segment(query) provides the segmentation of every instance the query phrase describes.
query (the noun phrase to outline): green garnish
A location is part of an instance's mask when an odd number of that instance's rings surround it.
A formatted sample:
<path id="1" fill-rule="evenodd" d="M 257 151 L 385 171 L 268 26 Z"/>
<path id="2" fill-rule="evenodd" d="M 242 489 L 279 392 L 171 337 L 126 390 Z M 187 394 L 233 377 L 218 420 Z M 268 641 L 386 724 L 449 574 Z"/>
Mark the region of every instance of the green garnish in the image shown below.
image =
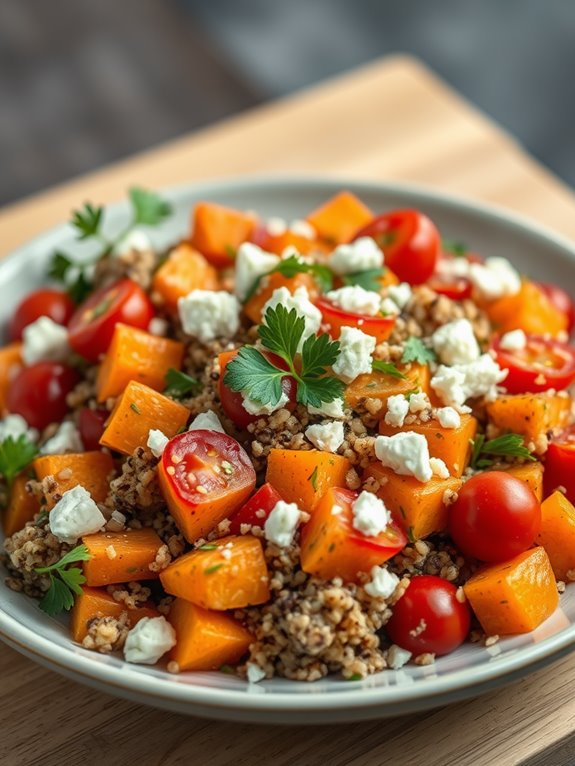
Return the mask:
<path id="1" fill-rule="evenodd" d="M 308 481 L 310 481 L 315 492 L 317 489 L 318 467 L 316 466 L 311 474 L 308 478 Z"/>
<path id="2" fill-rule="evenodd" d="M 86 545 L 80 545 L 67 553 L 57 562 L 51 566 L 38 568 L 34 570 L 37 574 L 50 574 L 50 587 L 39 603 L 39 607 L 50 616 L 55 616 L 64 611 L 69 611 L 74 604 L 74 596 L 83 594 L 80 586 L 87 581 L 82 572 L 78 567 L 67 568 L 70 564 L 91 559 Z"/>
<path id="3" fill-rule="evenodd" d="M 204 574 L 206 575 L 210 575 L 216 572 L 223 567 L 223 563 L 222 563 L 211 566 L 204 570 Z"/>
<path id="4" fill-rule="evenodd" d="M 463 257 L 469 252 L 469 248 L 466 244 L 459 241 L 451 240 L 442 240 L 442 250 L 457 257 Z"/>
<path id="5" fill-rule="evenodd" d="M 164 379 L 166 386 L 163 393 L 174 398 L 179 399 L 199 393 L 202 387 L 201 383 L 195 378 L 185 373 L 174 368 L 170 368 L 167 372 Z"/>
<path id="6" fill-rule="evenodd" d="M 345 680 L 350 681 L 358 681 L 363 680 L 363 676 L 362 675 L 358 673 L 355 673 Z"/>
<path id="7" fill-rule="evenodd" d="M 235 674 L 235 670 L 232 666 L 228 664 L 225 664 L 220 667 L 219 672 L 233 675 Z"/>
<path id="8" fill-rule="evenodd" d="M 416 362 L 422 364 L 428 364 L 428 363 L 436 360 L 436 356 L 433 350 L 426 346 L 421 339 L 414 336 L 412 336 L 405 342 L 404 349 L 401 361 L 404 363 L 411 362 Z"/>
<path id="9" fill-rule="evenodd" d="M 486 456 L 503 457 L 516 457 L 531 461 L 537 460 L 530 452 L 524 444 L 524 440 L 521 435 L 514 433 L 508 433 L 491 440 L 485 441 L 485 435 L 479 434 L 475 439 L 471 441 L 472 447 L 472 452 L 470 462 L 471 467 L 479 470 L 487 468 L 493 465 L 496 461 Z"/>
<path id="10" fill-rule="evenodd" d="M 136 403 L 132 402 L 130 405 L 130 407 L 135 413 L 140 414 L 141 414 L 141 410 L 140 409 Z"/>
<path id="11" fill-rule="evenodd" d="M 82 265 L 74 261 L 64 253 L 56 251 L 52 257 L 48 272 L 49 277 L 66 285 L 67 291 L 73 302 L 77 304 L 82 302 L 89 294 L 92 290 L 92 286 L 86 274 L 87 265 Z"/>
<path id="12" fill-rule="evenodd" d="M 398 379 L 406 379 L 406 375 L 399 370 L 395 364 L 378 360 L 373 360 L 372 365 L 372 370 L 380 372 L 386 374 Z"/>
<path id="13" fill-rule="evenodd" d="M 204 544 L 197 549 L 197 550 L 204 551 L 210 551 L 217 550 L 218 546 L 216 544 L 210 543 L 206 543 L 208 544 Z"/>
<path id="14" fill-rule="evenodd" d="M 250 289 L 246 297 L 246 301 L 256 292 L 262 279 L 274 273 L 278 273 L 290 279 L 299 273 L 308 273 L 312 275 L 321 291 L 325 293 L 332 289 L 333 283 L 333 275 L 329 268 L 321 264 L 306 262 L 296 255 L 291 255 L 286 258 L 281 260 L 279 264 L 271 271 L 257 279 Z"/>
<path id="15" fill-rule="evenodd" d="M 9 488 L 11 486 L 15 477 L 29 465 L 38 453 L 37 447 L 23 434 L 16 439 L 12 436 L 7 436 L 0 444 L 0 474 L 3 475 Z"/>
<path id="16" fill-rule="evenodd" d="M 413 526 L 410 525 L 408 528 L 407 533 L 408 538 L 409 542 L 413 543 L 415 542 L 415 538 Z"/>
<path id="17" fill-rule="evenodd" d="M 160 224 L 163 220 L 171 215 L 172 210 L 171 205 L 154 192 L 138 187 L 132 187 L 129 191 L 129 196 L 132 207 L 133 215 L 133 221 L 132 226 L 141 225 L 154 226 Z"/>
<path id="18" fill-rule="evenodd" d="M 386 268 L 375 268 L 349 274 L 343 276 L 343 281 L 345 285 L 352 286 L 359 286 L 368 291 L 378 292 L 381 288 L 381 279 L 386 273 Z"/>

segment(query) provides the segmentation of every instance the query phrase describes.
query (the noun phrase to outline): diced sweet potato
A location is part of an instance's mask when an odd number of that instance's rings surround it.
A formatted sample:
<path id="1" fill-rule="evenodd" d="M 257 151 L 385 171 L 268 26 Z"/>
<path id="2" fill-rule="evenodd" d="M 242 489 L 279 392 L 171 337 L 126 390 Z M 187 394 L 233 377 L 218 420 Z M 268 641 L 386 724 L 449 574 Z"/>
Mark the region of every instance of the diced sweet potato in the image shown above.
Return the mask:
<path id="1" fill-rule="evenodd" d="M 559 430 L 565 426 L 569 417 L 571 405 L 571 399 L 562 392 L 558 394 L 551 394 L 545 392 L 514 395 L 502 395 L 487 405 L 487 412 L 489 420 L 499 429 L 503 432 L 514 432 L 522 435 L 526 442 L 534 441 L 551 430 Z"/>
<path id="2" fill-rule="evenodd" d="M 257 324 L 261 323 L 263 307 L 272 295 L 275 290 L 281 287 L 285 287 L 293 294 L 298 287 L 306 287 L 312 301 L 318 296 L 318 289 L 314 279 L 310 274 L 304 273 L 298 273 L 291 277 L 287 277 L 278 272 L 274 272 L 263 277 L 256 291 L 246 302 L 243 308 L 245 313 L 251 321 Z"/>
<path id="3" fill-rule="evenodd" d="M 508 561 L 487 565 L 479 569 L 464 585 L 465 594 L 483 629 L 487 635 L 504 635 L 531 632 L 554 612 L 558 604 L 558 596 L 556 580 L 547 554 L 542 547 L 537 547 L 523 553 Z"/>
<path id="4" fill-rule="evenodd" d="M 457 492 L 462 484 L 461 479 L 452 476 L 446 479 L 435 477 L 424 484 L 413 477 L 395 474 L 391 469 L 383 467 L 380 463 L 373 463 L 365 470 L 364 478 L 372 477 L 381 484 L 376 494 L 382 499 L 397 521 L 406 531 L 410 539 L 421 539 L 442 531 L 447 527 L 448 509 L 445 501 L 450 493 Z"/>
<path id="5" fill-rule="evenodd" d="M 471 451 L 471 440 L 475 437 L 477 430 L 477 420 L 469 414 L 462 414 L 461 419 L 461 425 L 456 428 L 443 428 L 435 418 L 423 423 L 419 422 L 404 425 L 400 428 L 388 425 L 383 418 L 380 422 L 380 433 L 387 436 L 391 436 L 400 431 L 413 431 L 424 436 L 428 444 L 430 456 L 444 460 L 451 475 L 460 477 L 467 466 Z"/>
<path id="6" fill-rule="evenodd" d="M 6 399 L 11 382 L 21 369 L 22 365 L 21 352 L 22 344 L 18 342 L 7 345 L 0 349 L 0 415 L 6 408 Z"/>
<path id="7" fill-rule="evenodd" d="M 25 474 L 21 474 L 15 478 L 12 486 L 8 502 L 7 507 L 2 510 L 2 525 L 4 533 L 7 538 L 23 528 L 27 522 L 32 520 L 34 516 L 40 509 L 38 501 L 34 496 L 26 491 L 25 486 L 29 479 Z"/>
<path id="8" fill-rule="evenodd" d="M 212 609 L 217 611 L 240 608 L 263 603 L 269 600 L 268 573 L 261 541 L 249 535 L 235 537 L 230 536 L 205 545 L 175 560 L 160 576 L 163 587 L 168 593 L 192 602 L 206 609 Z"/>
<path id="9" fill-rule="evenodd" d="M 130 530 L 123 532 L 103 532 L 83 537 L 82 542 L 87 548 L 91 558 L 82 564 L 87 586 L 94 587 L 127 582 L 154 579 L 158 577 L 158 573 L 149 568 L 155 561 L 163 542 L 154 530 L 147 528 L 137 530 Z"/>
<path id="10" fill-rule="evenodd" d="M 330 488 L 345 486 L 345 477 L 351 466 L 349 461 L 341 456 L 315 450 L 306 451 L 302 450 L 272 449 L 268 458 L 266 478 L 286 501 L 296 503 L 300 509 L 309 512 L 313 511 L 321 498 Z"/>
<path id="11" fill-rule="evenodd" d="M 182 599 L 175 599 L 168 618 L 176 632 L 177 643 L 169 655 L 170 660 L 177 663 L 180 671 L 204 671 L 219 670 L 224 664 L 236 664 L 248 650 L 253 639 L 251 634 L 237 621 L 224 612 L 209 611 Z"/>
<path id="12" fill-rule="evenodd" d="M 99 369 L 96 385 L 98 402 L 104 402 L 110 397 L 118 396 L 132 379 L 159 391 L 165 387 L 165 375 L 170 368 L 180 369 L 184 352 L 184 345 L 180 342 L 152 335 L 142 330 L 119 323 L 115 328 L 112 342 Z"/>
<path id="13" fill-rule="evenodd" d="M 501 334 L 517 329 L 521 329 L 528 333 L 540 335 L 548 334 L 555 336 L 567 329 L 568 320 L 565 314 L 553 305 L 547 296 L 535 283 L 525 280 L 518 294 L 503 297 L 493 302 L 487 304 L 484 308 L 497 331 Z"/>
<path id="14" fill-rule="evenodd" d="M 159 428 L 170 439 L 185 427 L 190 413 L 188 409 L 181 404 L 136 381 L 130 381 L 118 399 L 106 425 L 100 444 L 113 450 L 129 455 L 138 447 L 146 446 L 150 429 Z"/>
<path id="15" fill-rule="evenodd" d="M 232 209 L 211 202 L 200 202 L 195 207 L 193 214 L 191 244 L 195 249 L 199 250 L 212 265 L 217 268 L 225 268 L 233 265 L 236 250 L 242 243 L 251 239 L 257 220 L 253 214 Z"/>
<path id="16" fill-rule="evenodd" d="M 119 618 L 124 611 L 128 616 L 128 628 L 134 627 L 139 621 L 145 617 L 151 618 L 159 616 L 159 613 L 152 604 L 145 605 L 129 610 L 124 603 L 117 601 L 103 589 L 92 588 L 84 586 L 81 594 L 76 597 L 71 613 L 70 629 L 73 641 L 81 643 L 88 633 L 89 623 L 93 618 L 106 617 Z"/>
<path id="17" fill-rule="evenodd" d="M 196 250 L 187 242 L 182 242 L 170 252 L 167 259 L 158 269 L 153 278 L 152 286 L 154 291 L 170 311 L 176 312 L 179 298 L 187 295 L 194 289 L 209 290 L 217 290 L 219 286 L 218 276 L 214 267 L 207 262 L 203 255 Z"/>
<path id="18" fill-rule="evenodd" d="M 114 473 L 114 464 L 110 455 L 99 450 L 75 454 L 51 455 L 38 456 L 33 462 L 32 466 L 38 479 L 42 480 L 48 476 L 53 476 L 56 482 L 56 493 L 60 495 L 78 485 L 82 485 L 91 495 L 95 502 L 100 503 L 104 502 L 108 494 L 110 481 Z M 48 502 L 48 507 L 52 508 L 54 503 Z"/>
<path id="19" fill-rule="evenodd" d="M 357 231 L 369 223 L 374 217 L 372 211 L 353 194 L 348 191 L 341 191 L 307 216 L 307 220 L 316 230 L 319 237 L 333 246 L 350 241 Z"/>
<path id="20" fill-rule="evenodd" d="M 383 417 L 386 411 L 388 398 L 393 395 L 405 395 L 415 390 L 429 393 L 430 370 L 428 366 L 415 363 L 404 365 L 398 364 L 398 369 L 406 377 L 402 378 L 376 371 L 358 376 L 346 389 L 345 398 L 350 407 L 356 408 L 364 403 L 366 399 L 375 399 L 381 401 L 382 406 L 378 413 Z"/>
<path id="21" fill-rule="evenodd" d="M 539 461 L 522 464 L 504 466 L 500 469 L 527 483 L 541 503 L 543 496 L 543 466 Z"/>
<path id="22" fill-rule="evenodd" d="M 541 528 L 536 542 L 547 551 L 556 579 L 570 581 L 575 580 L 575 507 L 561 492 L 557 491 L 544 500 L 541 506 Z"/>

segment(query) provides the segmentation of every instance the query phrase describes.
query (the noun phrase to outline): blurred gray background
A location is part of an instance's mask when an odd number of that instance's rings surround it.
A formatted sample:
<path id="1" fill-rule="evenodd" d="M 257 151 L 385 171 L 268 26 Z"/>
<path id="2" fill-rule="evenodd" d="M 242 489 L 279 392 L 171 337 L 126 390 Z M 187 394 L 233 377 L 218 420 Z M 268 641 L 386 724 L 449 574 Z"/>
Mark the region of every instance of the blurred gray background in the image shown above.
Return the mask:
<path id="1" fill-rule="evenodd" d="M 512 132 L 531 152 L 571 184 L 575 185 L 574 117 L 575 31 L 575 0 L 323 0 L 0 0 L 0 205 L 60 181 L 394 51 L 416 54 L 468 98 Z"/>

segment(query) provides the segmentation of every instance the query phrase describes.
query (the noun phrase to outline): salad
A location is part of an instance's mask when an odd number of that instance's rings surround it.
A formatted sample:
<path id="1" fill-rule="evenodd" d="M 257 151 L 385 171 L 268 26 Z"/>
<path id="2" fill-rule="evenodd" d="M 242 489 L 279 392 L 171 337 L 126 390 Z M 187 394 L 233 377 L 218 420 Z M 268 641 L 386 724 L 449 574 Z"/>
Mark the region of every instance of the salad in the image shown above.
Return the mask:
<path id="1" fill-rule="evenodd" d="M 468 641 L 489 645 L 506 635 L 533 631 L 556 610 L 560 594 L 575 577 L 575 421 L 571 388 L 575 380 L 575 348 L 568 344 L 575 320 L 574 304 L 563 288 L 526 278 L 500 253 L 476 253 L 466 244 L 447 240 L 428 217 L 416 209 L 375 212 L 345 190 L 299 220 L 269 219 L 205 200 L 192 209 L 190 232 L 167 249 L 153 249 L 148 230 L 170 216 L 170 205 L 153 192 L 132 188 L 130 225 L 114 240 L 107 235 L 105 209 L 88 203 L 72 216 L 77 238 L 93 244 L 91 257 L 54 252 L 45 286 L 24 297 L 10 320 L 7 345 L 0 349 L 0 473 L 6 586 L 38 600 L 38 607 L 52 617 L 68 614 L 71 640 L 101 653 L 121 652 L 128 663 L 163 664 L 170 673 L 217 670 L 237 674 L 253 683 L 276 675 L 309 682 L 334 672 L 351 681 L 408 663 L 429 664 Z"/>

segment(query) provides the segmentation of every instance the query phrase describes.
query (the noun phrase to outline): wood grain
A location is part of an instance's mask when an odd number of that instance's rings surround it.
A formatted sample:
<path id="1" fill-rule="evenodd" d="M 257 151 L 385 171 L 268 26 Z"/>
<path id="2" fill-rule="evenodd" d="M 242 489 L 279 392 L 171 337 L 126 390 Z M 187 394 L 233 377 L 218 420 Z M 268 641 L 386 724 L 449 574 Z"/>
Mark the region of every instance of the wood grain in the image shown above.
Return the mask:
<path id="1" fill-rule="evenodd" d="M 504 204 L 575 237 L 575 199 L 563 185 L 522 152 L 515 142 L 445 87 L 423 67 L 410 59 L 396 58 L 369 67 L 292 98 L 252 112 L 0 211 L 0 248 L 6 252 L 42 229 L 66 218 L 71 206 L 89 197 L 100 202 L 121 197 L 128 182 L 153 186 L 244 172 L 303 172 L 355 177 L 414 181 Z M 334 727 L 265 727 L 211 722 L 160 712 L 119 700 L 70 682 L 38 667 L 5 647 L 0 647 L 0 708 L 1 712 L 0 763 L 4 766 L 74 766 L 81 764 L 161 766 L 294 766 L 377 766 L 382 763 L 468 766 L 570 763 L 575 741 L 570 737 L 575 711 L 572 683 L 575 676 L 575 655 L 510 686 L 474 700 L 428 713 L 385 721 Z"/>

